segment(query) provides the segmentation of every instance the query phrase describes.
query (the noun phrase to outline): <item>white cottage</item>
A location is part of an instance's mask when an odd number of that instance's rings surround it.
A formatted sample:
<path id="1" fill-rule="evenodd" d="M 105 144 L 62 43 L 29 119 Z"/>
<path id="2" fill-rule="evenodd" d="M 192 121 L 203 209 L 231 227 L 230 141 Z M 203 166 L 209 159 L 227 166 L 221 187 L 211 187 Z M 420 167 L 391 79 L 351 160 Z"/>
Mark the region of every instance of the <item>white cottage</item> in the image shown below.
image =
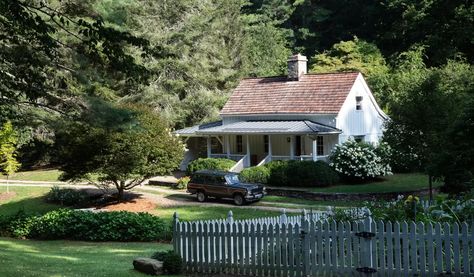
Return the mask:
<path id="1" fill-rule="evenodd" d="M 200 125 L 178 130 L 174 133 L 184 137 L 188 148 L 181 169 L 185 169 L 189 162 L 199 157 L 229 158 L 238 162 L 232 170 L 238 172 L 246 167 L 265 164 L 273 160 L 326 160 L 332 149 L 337 143 L 342 143 L 351 137 L 356 140 L 377 143 L 383 134 L 383 122 L 388 118 L 377 104 L 362 74 L 358 72 L 353 72 L 318 74 L 307 74 L 307 58 L 299 54 L 290 57 L 288 61 L 288 76 L 243 79 L 234 91 L 220 113 L 220 121 Z"/>

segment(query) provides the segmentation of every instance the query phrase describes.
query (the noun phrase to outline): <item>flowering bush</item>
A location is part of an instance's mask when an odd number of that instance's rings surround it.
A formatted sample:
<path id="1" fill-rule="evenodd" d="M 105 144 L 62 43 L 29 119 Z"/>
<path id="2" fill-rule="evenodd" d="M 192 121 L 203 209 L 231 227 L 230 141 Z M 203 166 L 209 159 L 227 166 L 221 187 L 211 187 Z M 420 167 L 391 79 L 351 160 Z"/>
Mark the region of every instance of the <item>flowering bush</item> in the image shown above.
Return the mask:
<path id="1" fill-rule="evenodd" d="M 372 179 L 381 176 L 392 174 L 390 164 L 389 166 L 390 148 L 387 144 L 382 143 L 377 147 L 371 144 L 362 142 L 357 142 L 350 139 L 344 143 L 336 146 L 333 151 L 330 158 L 330 166 L 337 172 L 348 179 L 353 180 L 363 180 Z"/>
<path id="2" fill-rule="evenodd" d="M 184 176 L 179 179 L 177 183 L 172 186 L 173 189 L 186 189 L 187 186 L 190 180 L 190 177 L 188 176 Z"/>

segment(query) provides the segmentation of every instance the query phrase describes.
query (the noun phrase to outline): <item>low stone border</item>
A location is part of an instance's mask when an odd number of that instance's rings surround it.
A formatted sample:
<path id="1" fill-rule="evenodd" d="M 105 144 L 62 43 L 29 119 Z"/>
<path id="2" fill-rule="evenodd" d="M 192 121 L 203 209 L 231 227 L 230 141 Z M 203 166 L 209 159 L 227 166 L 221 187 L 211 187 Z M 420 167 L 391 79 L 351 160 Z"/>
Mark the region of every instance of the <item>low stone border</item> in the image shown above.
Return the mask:
<path id="1" fill-rule="evenodd" d="M 308 200 L 325 201 L 341 200 L 344 201 L 356 201 L 379 200 L 391 200 L 396 199 L 400 194 L 405 196 L 410 195 L 424 196 L 429 195 L 429 189 L 416 190 L 412 191 L 397 192 L 379 193 L 328 193 L 312 192 L 303 190 L 283 188 L 270 187 L 266 187 L 267 195 L 281 196 L 297 198 Z M 433 188 L 433 194 L 438 192 L 438 188 Z"/>

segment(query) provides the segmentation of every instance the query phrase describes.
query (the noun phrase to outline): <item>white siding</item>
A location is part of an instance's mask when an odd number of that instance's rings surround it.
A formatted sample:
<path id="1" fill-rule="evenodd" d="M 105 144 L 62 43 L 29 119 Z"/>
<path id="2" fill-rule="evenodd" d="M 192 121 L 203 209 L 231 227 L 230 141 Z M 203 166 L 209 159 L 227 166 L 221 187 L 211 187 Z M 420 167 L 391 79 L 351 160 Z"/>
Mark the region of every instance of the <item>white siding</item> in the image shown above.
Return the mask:
<path id="1" fill-rule="evenodd" d="M 342 130 L 343 133 L 339 136 L 339 143 L 342 143 L 351 137 L 358 136 L 363 136 L 365 141 L 375 143 L 377 144 L 383 133 L 383 126 L 385 114 L 380 109 L 375 101 L 371 92 L 361 75 L 359 75 L 343 105 L 337 117 L 337 122 L 336 127 Z M 356 110 L 356 96 L 362 96 L 362 110 Z"/>

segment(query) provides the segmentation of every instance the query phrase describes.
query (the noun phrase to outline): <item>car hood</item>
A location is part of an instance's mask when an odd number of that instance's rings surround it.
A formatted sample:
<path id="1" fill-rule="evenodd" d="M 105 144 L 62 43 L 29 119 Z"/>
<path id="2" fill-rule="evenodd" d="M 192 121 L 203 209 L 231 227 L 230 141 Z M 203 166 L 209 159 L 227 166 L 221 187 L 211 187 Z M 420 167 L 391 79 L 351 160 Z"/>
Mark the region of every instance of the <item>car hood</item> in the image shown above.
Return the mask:
<path id="1" fill-rule="evenodd" d="M 261 185 L 253 183 L 238 183 L 231 186 L 238 187 L 249 189 L 263 188 L 263 185 Z"/>

